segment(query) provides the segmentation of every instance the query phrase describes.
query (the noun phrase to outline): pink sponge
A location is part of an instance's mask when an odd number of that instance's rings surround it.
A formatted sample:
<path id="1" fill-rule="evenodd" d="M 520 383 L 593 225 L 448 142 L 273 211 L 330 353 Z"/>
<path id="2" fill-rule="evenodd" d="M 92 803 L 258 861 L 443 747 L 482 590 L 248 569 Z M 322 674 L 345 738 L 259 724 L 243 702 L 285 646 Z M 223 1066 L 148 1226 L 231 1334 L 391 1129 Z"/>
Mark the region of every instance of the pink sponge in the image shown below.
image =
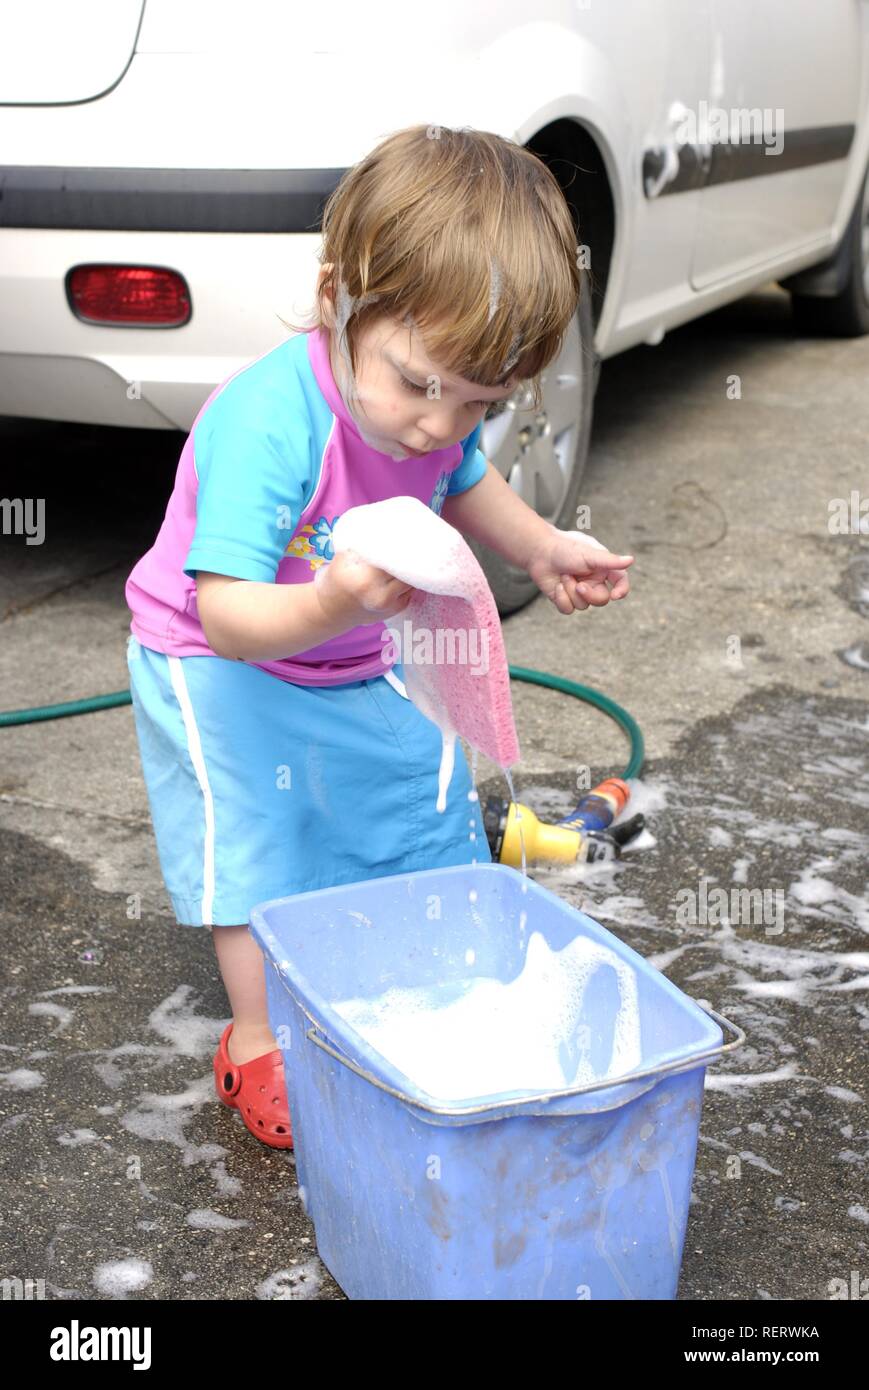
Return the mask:
<path id="1" fill-rule="evenodd" d="M 442 811 L 453 764 L 456 732 L 504 769 L 519 760 L 519 748 L 513 716 L 507 663 L 497 607 L 483 571 L 461 534 L 417 498 L 401 496 L 349 509 L 337 521 L 331 534 L 335 552 L 353 550 L 363 559 L 417 589 L 406 609 L 386 622 L 392 637 L 392 658 L 402 664 L 408 697 L 441 729 L 443 740 L 438 806 Z"/>

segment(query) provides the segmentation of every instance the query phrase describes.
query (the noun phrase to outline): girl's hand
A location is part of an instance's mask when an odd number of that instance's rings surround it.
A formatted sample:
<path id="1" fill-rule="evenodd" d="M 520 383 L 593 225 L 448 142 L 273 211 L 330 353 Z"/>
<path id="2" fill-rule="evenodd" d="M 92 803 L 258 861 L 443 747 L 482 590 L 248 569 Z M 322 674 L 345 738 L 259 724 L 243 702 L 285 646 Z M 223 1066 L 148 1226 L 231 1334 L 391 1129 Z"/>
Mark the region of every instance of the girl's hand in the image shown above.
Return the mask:
<path id="1" fill-rule="evenodd" d="M 527 567 L 527 571 L 541 590 L 563 614 L 605 605 L 612 599 L 621 599 L 629 593 L 630 585 L 625 569 L 635 561 L 633 555 L 620 555 L 609 551 L 587 533 L 575 531 L 563 531 L 551 526 L 551 533 L 540 546 Z"/>
<path id="2" fill-rule="evenodd" d="M 328 563 L 319 567 L 315 573 L 315 591 L 326 616 L 331 620 L 346 621 L 347 628 L 379 622 L 406 609 L 415 589 L 382 570 L 369 564 L 352 551 L 341 551 Z"/>

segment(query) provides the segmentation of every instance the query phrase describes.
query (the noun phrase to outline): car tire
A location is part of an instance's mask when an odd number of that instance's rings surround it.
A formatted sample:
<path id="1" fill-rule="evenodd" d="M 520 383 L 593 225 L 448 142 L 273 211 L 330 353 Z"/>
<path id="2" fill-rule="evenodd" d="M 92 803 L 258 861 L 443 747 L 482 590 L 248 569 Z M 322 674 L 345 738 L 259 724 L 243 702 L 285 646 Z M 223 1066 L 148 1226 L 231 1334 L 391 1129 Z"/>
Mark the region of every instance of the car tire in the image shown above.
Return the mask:
<path id="1" fill-rule="evenodd" d="M 843 289 L 833 297 L 812 296 L 791 292 L 794 323 L 798 331 L 815 336 L 834 336 L 851 337 L 869 334 L 869 167 L 839 251 L 844 256 Z"/>
<path id="2" fill-rule="evenodd" d="M 534 510 L 561 529 L 574 529 L 580 490 L 589 449 L 594 398 L 599 364 L 593 345 L 593 326 L 590 283 L 587 272 L 583 270 L 578 309 L 565 335 L 562 351 L 541 376 L 543 403 L 539 417 L 523 407 L 530 395 L 527 387 L 485 419 L 480 444 L 482 452 Z M 520 610 L 541 592 L 525 571 L 512 565 L 492 550 L 469 538 L 469 544 L 481 563 L 502 616 Z"/>

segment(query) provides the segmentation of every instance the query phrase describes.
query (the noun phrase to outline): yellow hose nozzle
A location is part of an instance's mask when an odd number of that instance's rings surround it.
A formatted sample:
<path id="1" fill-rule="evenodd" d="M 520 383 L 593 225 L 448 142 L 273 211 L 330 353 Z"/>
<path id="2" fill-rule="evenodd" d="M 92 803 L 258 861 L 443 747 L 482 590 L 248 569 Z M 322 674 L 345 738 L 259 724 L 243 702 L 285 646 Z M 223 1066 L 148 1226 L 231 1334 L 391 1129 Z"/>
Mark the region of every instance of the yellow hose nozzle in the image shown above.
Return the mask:
<path id="1" fill-rule="evenodd" d="M 519 868 L 522 864 L 522 847 L 524 843 L 526 865 L 538 862 L 549 864 L 591 862 L 619 857 L 619 845 L 609 843 L 609 838 L 590 833 L 585 834 L 561 824 L 553 825 L 542 822 L 530 808 L 521 803 L 509 802 L 490 796 L 484 814 L 484 823 L 493 861 Z"/>
<path id="2" fill-rule="evenodd" d="M 543 823 L 532 810 L 523 804 L 510 802 L 501 848 L 500 862 L 519 868 L 522 862 L 522 842 L 524 841 L 526 862 L 573 863 L 582 858 L 584 853 L 584 838 L 578 831 Z"/>

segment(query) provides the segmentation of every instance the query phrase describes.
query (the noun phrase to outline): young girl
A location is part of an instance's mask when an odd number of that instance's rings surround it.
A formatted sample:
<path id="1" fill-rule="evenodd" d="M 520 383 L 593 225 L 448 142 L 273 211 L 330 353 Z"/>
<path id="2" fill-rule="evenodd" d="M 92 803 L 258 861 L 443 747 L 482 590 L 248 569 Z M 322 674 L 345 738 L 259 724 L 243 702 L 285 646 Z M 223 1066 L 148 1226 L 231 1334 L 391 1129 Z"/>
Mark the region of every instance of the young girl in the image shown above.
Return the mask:
<path id="1" fill-rule="evenodd" d="M 533 381 L 555 356 L 577 307 L 580 286 L 574 225 L 555 179 L 533 153 L 492 134 L 419 125 L 391 136 L 345 175 L 325 206 L 315 322 L 233 374 L 204 402 L 184 447 L 158 538 L 129 575 L 125 593 L 133 616 L 127 654 L 135 721 L 162 872 L 178 924 L 210 927 L 232 1014 L 214 1059 L 216 1091 L 263 1143 L 293 1147 L 281 1056 L 269 1026 L 263 955 L 248 929 L 249 910 L 260 901 L 373 877 L 491 859 L 460 744 L 444 813 L 435 809 L 441 741 L 437 728 L 407 699 L 399 668 L 384 668 L 383 620 L 405 608 L 413 591 L 388 573 L 332 549 L 330 533 L 339 515 L 351 507 L 400 495 L 418 497 L 460 530 L 525 569 L 562 613 L 624 597 L 631 557 L 611 553 L 580 533 L 558 531 L 525 504 L 477 448 L 484 416 Z"/>

